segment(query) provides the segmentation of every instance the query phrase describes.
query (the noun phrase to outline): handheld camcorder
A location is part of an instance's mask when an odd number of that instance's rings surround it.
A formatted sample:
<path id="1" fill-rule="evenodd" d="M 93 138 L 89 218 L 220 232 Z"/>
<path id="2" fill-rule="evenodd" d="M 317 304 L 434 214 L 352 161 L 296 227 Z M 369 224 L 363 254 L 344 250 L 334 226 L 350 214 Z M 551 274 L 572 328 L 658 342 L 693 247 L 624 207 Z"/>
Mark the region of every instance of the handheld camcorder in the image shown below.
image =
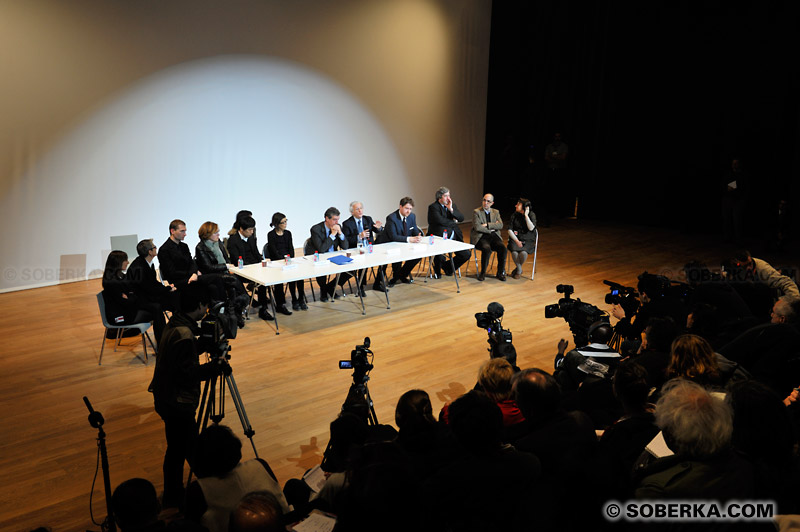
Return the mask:
<path id="1" fill-rule="evenodd" d="M 356 345 L 352 351 L 350 360 L 339 360 L 339 369 L 353 369 L 353 383 L 356 385 L 364 384 L 369 378 L 367 374 L 375 367 L 371 362 L 374 357 L 374 353 L 369 349 L 371 342 L 369 337 L 365 337 L 363 345 Z"/>
<path id="2" fill-rule="evenodd" d="M 489 351 L 494 359 L 494 353 L 498 346 L 503 344 L 512 342 L 512 335 L 511 330 L 503 329 L 501 322 L 504 312 L 504 308 L 499 302 L 492 302 L 487 307 L 487 312 L 480 312 L 475 314 L 476 326 L 487 330 L 488 336 L 487 342 L 490 346 Z"/>
<path id="3" fill-rule="evenodd" d="M 573 335 L 576 347 L 581 347 L 588 344 L 588 331 L 590 326 L 597 321 L 609 321 L 608 314 L 593 305 L 582 302 L 579 298 L 573 299 L 569 296 L 574 293 L 574 287 L 570 285 L 559 284 L 556 288 L 557 292 L 565 295 L 555 304 L 545 306 L 545 318 L 552 318 L 561 317 L 567 322 Z"/>

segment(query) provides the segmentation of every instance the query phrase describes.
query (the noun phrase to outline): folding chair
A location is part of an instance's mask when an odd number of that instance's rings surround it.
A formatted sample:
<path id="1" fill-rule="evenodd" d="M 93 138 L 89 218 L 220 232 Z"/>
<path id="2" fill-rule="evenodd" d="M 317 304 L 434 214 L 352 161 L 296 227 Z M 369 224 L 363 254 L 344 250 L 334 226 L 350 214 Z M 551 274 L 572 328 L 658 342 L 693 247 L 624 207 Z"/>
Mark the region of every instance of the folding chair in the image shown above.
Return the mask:
<path id="1" fill-rule="evenodd" d="M 149 322 L 121 325 L 115 325 L 108 323 L 106 316 L 105 303 L 102 291 L 96 295 L 102 322 L 105 328 L 103 335 L 103 342 L 101 346 L 101 351 L 98 365 L 101 365 L 103 353 L 109 330 L 117 330 L 115 341 L 114 352 L 120 343 L 123 332 L 127 329 L 138 329 L 141 336 L 144 353 L 144 357 L 143 361 L 146 366 L 147 362 L 147 350 L 145 338 L 149 341 L 154 353 L 157 351 L 147 331 L 153 323 Z"/>

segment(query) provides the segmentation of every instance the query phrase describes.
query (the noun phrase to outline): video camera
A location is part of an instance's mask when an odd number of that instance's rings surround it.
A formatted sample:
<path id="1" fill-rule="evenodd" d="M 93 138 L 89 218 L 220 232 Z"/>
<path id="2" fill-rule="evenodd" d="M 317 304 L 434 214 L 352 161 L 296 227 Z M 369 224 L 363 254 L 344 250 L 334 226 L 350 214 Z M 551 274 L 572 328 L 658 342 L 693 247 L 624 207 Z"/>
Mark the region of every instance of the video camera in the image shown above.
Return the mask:
<path id="1" fill-rule="evenodd" d="M 363 345 L 356 345 L 354 350 L 351 351 L 351 356 L 350 360 L 339 360 L 339 369 L 353 369 L 353 383 L 356 385 L 364 384 L 369 378 L 367 375 L 374 367 L 371 362 L 374 357 L 374 353 L 369 349 L 371 342 L 369 337 L 365 337 Z"/>
<path id="2" fill-rule="evenodd" d="M 224 357 L 225 359 L 230 358 L 229 352 L 230 350 L 229 339 L 235 339 L 238 332 L 236 317 L 232 306 L 229 301 L 215 303 L 201 321 L 200 328 L 201 332 L 198 341 L 201 352 L 208 352 L 212 359 Z"/>
<path id="3" fill-rule="evenodd" d="M 495 351 L 499 345 L 512 342 L 512 334 L 510 330 L 502 329 L 501 320 L 504 314 L 504 308 L 499 302 L 492 302 L 487 307 L 487 312 L 480 312 L 475 314 L 476 324 L 479 328 L 487 329 L 490 355 L 494 358 Z"/>
<path id="4" fill-rule="evenodd" d="M 559 299 L 558 303 L 545 306 L 545 318 L 561 317 L 567 322 L 573 335 L 576 347 L 581 347 L 588 344 L 588 331 L 591 325 L 598 321 L 610 321 L 607 312 L 600 310 L 597 306 L 582 302 L 579 298 L 573 299 L 569 296 L 575 291 L 572 285 L 559 284 L 556 288 L 557 293 L 565 294 L 563 298 Z"/>
<path id="5" fill-rule="evenodd" d="M 615 282 L 605 280 L 602 282 L 610 287 L 609 293 L 605 295 L 604 303 L 612 305 L 620 305 L 624 309 L 626 316 L 630 316 L 637 312 L 640 305 L 638 298 L 638 294 L 635 288 L 631 287 L 627 287 Z"/>

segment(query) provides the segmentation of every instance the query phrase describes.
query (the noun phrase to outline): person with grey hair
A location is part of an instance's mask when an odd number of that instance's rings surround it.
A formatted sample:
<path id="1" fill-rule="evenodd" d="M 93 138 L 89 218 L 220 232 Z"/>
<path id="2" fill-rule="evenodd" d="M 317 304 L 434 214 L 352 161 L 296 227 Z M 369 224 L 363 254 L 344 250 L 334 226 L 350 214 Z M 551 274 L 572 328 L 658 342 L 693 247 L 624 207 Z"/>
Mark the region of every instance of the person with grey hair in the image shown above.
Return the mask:
<path id="1" fill-rule="evenodd" d="M 659 458 L 637 472 L 636 497 L 642 499 L 711 499 L 720 501 L 752 498 L 755 486 L 755 478 L 753 466 L 733 451 L 731 443 L 733 431 L 733 412 L 730 405 L 698 384 L 684 379 L 674 379 L 665 384 L 655 410 L 656 425 L 661 429 L 665 443 L 675 455 Z"/>
<path id="2" fill-rule="evenodd" d="M 444 186 L 436 190 L 435 201 L 428 208 L 428 234 L 442 237 L 446 231 L 448 239 L 463 241 L 463 234 L 460 228 L 459 224 L 464 221 L 464 216 L 458 209 L 451 196 L 450 190 Z M 436 256 L 434 260 L 434 278 L 440 278 L 442 269 L 446 275 L 452 275 L 454 271 L 459 269 L 470 258 L 471 254 L 467 249 L 455 253 L 452 261 L 445 262 L 443 255 Z"/>
<path id="3" fill-rule="evenodd" d="M 350 203 L 349 209 L 352 216 L 342 223 L 342 230 L 346 239 L 348 244 L 348 248 L 356 248 L 360 242 L 375 243 L 381 237 L 383 230 L 383 226 L 381 221 L 374 221 L 372 217 L 364 214 L 364 207 L 362 202 L 358 201 L 354 201 Z M 366 275 L 364 275 L 359 288 L 361 292 L 362 298 L 366 296 L 364 287 L 366 283 Z M 357 275 L 361 274 L 360 270 Z"/>
<path id="4" fill-rule="evenodd" d="M 789 296 L 783 296 L 776 301 L 771 312 L 771 323 L 785 323 L 795 325 L 795 327 L 800 320 L 800 298 Z"/>
<path id="5" fill-rule="evenodd" d="M 470 237 L 470 242 L 481 251 L 481 266 L 477 277 L 478 281 L 483 281 L 492 251 L 497 253 L 498 264 L 496 276 L 499 281 L 506 281 L 505 271 L 506 255 L 506 249 L 500 233 L 503 227 L 503 222 L 499 210 L 492 208 L 494 198 L 493 194 L 488 193 L 483 196 L 481 206 L 473 210 L 473 225 Z"/>

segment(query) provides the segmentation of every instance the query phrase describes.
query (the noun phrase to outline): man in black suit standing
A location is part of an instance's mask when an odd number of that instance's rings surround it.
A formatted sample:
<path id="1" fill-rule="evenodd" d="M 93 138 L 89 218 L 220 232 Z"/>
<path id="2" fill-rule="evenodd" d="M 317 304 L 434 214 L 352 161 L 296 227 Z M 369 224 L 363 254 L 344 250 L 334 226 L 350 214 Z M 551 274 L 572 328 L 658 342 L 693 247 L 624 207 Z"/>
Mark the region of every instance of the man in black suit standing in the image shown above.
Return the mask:
<path id="1" fill-rule="evenodd" d="M 413 198 L 405 197 L 400 200 L 399 209 L 387 216 L 386 223 L 386 234 L 388 241 L 416 243 L 420 242 L 422 233 L 417 224 L 415 215 L 411 212 L 414 206 Z M 414 267 L 419 263 L 420 259 L 413 259 L 400 264 L 400 262 L 392 264 L 392 277 L 388 284 L 391 288 L 398 282 L 409 284 L 413 282 L 410 274 Z"/>
<path id="2" fill-rule="evenodd" d="M 340 215 L 340 211 L 334 207 L 329 207 L 325 212 L 325 217 L 324 221 L 314 225 L 310 230 L 310 239 L 309 244 L 311 248 L 307 251 L 322 253 L 332 252 L 338 249 L 348 249 L 348 243 L 346 238 L 339 223 Z M 321 293 L 320 301 L 326 302 L 331 298 L 339 298 L 338 294 L 335 294 L 335 281 L 328 282 L 327 276 L 319 276 L 317 280 Z M 343 286 L 352 275 L 348 273 L 343 273 L 339 275 L 338 285 Z"/>
<path id="3" fill-rule="evenodd" d="M 443 236 L 444 231 L 447 231 L 447 238 L 463 242 L 463 235 L 458 223 L 464 222 L 464 217 L 452 200 L 450 192 L 446 187 L 440 187 L 436 192 L 436 201 L 429 206 L 428 213 L 429 234 Z M 452 261 L 445 262 L 444 256 L 440 255 L 434 258 L 434 277 L 440 278 L 440 272 L 443 268 L 446 275 L 450 275 L 462 265 L 470 259 L 470 251 L 463 250 L 455 253 Z"/>
<path id="4" fill-rule="evenodd" d="M 359 242 L 367 241 L 372 242 L 379 239 L 380 235 L 383 231 L 383 227 L 381 221 L 375 221 L 369 216 L 363 214 L 363 204 L 358 201 L 352 201 L 350 207 L 351 217 L 344 221 L 342 225 L 342 229 L 348 244 L 348 248 L 356 248 Z M 366 294 L 364 288 L 366 281 L 366 276 L 365 274 L 360 286 L 361 296 L 365 298 Z M 375 235 L 373 239 L 373 232 Z"/>
<path id="5" fill-rule="evenodd" d="M 167 286 L 158 281 L 152 260 L 157 256 L 157 248 L 154 244 L 152 239 L 140 241 L 137 245 L 137 251 L 138 257 L 130 264 L 126 275 L 128 282 L 139 299 L 160 305 L 162 309 L 173 311 L 177 309 L 176 289 L 173 283 Z"/>

